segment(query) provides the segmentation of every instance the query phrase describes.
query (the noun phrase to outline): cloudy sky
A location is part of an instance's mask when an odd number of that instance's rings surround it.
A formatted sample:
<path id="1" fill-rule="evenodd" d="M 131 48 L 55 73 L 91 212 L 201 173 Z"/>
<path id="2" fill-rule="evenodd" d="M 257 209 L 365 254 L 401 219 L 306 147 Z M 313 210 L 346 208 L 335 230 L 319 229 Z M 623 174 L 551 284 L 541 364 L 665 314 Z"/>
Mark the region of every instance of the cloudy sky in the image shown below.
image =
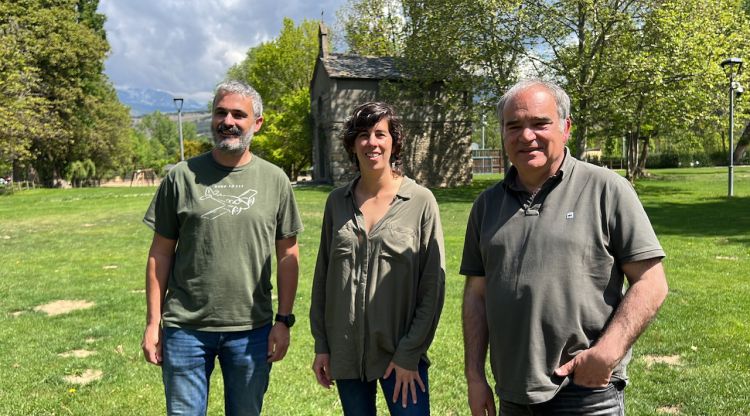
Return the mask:
<path id="1" fill-rule="evenodd" d="M 345 0 L 99 0 L 99 12 L 108 17 L 105 26 L 111 49 L 105 71 L 116 87 L 149 88 L 163 90 L 173 94 L 204 101 L 210 99 L 214 85 L 221 80 L 230 66 L 241 61 L 249 48 L 279 35 L 283 17 L 290 17 L 298 24 L 304 19 L 319 19 L 323 10 L 323 19 L 329 26 L 334 23 L 337 10 L 345 4 Z"/>

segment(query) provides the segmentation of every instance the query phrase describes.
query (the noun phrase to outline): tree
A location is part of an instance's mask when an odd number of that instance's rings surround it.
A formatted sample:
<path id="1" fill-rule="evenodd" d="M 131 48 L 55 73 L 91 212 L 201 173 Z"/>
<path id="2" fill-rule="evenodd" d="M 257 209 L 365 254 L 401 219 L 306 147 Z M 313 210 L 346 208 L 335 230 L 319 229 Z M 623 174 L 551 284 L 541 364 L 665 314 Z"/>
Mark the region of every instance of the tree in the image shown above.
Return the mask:
<path id="1" fill-rule="evenodd" d="M 14 88 L 19 83 L 8 83 L 8 101 L 20 103 L 14 106 L 0 101 L 1 110 L 13 121 L 4 122 L 2 129 L 9 134 L 3 136 L 4 149 L 10 149 L 12 162 L 32 164 L 45 184 L 51 184 L 65 173 L 67 165 L 76 160 L 90 159 L 106 164 L 105 169 L 116 168 L 118 155 L 103 156 L 103 151 L 119 152 L 128 147 L 101 145 L 96 148 L 97 156 L 83 155 L 96 147 L 85 143 L 105 127 L 112 133 L 105 138 L 119 144 L 126 140 L 129 121 L 103 73 L 103 64 L 108 48 L 103 26 L 104 16 L 96 13 L 98 0 L 19 0 L 0 3 L 2 49 L 18 47 L 9 64 L 24 79 L 23 88 Z M 35 129 L 27 128 L 19 130 L 16 126 L 35 125 Z M 33 118 L 27 120 L 24 114 L 33 114 Z"/>
<path id="2" fill-rule="evenodd" d="M 33 58 L 23 39 L 29 36 L 26 29 L 20 27 L 16 19 L 6 18 L 0 20 L 0 170 L 3 175 L 9 170 L 18 171 L 18 162 L 30 159 L 31 136 L 40 133 L 39 123 L 33 122 L 35 113 L 39 111 L 44 112 L 45 102 L 34 94 L 39 82 L 38 69 L 33 66 Z M 0 3 L 0 16 L 4 16 L 7 5 Z"/>
<path id="3" fill-rule="evenodd" d="M 403 6 L 401 0 L 349 0 L 346 6 L 342 7 L 337 13 L 337 20 L 343 28 L 344 37 L 349 53 L 364 56 L 398 56 L 403 53 L 405 46 L 405 23 Z"/>
<path id="4" fill-rule="evenodd" d="M 180 159 L 179 136 L 177 122 L 170 119 L 166 114 L 156 111 L 141 118 L 134 128 L 138 133 L 138 153 L 139 157 L 134 161 L 135 165 L 131 168 L 151 168 L 158 172 L 162 170 L 167 164 L 177 163 Z M 183 143 L 186 158 L 192 157 L 209 150 L 211 144 L 205 140 L 198 137 L 195 123 L 183 123 Z"/>
<path id="5" fill-rule="evenodd" d="M 611 59 L 616 45 L 622 44 L 632 31 L 638 27 L 638 23 L 656 2 L 652 0 L 563 0 L 555 2 L 538 0 L 526 2 L 526 13 L 538 18 L 526 20 L 526 31 L 531 38 L 527 56 L 541 74 L 559 81 L 571 97 L 575 123 L 572 135 L 575 156 L 584 157 L 590 130 L 597 121 L 595 115 L 597 108 L 607 97 L 602 81 L 606 74 L 617 67 L 619 63 Z"/>
<path id="6" fill-rule="evenodd" d="M 249 83 L 261 94 L 264 102 L 265 127 L 255 136 L 252 148 L 257 154 L 272 161 L 282 168 L 293 181 L 299 173 L 311 163 L 312 135 L 309 118 L 309 86 L 318 52 L 318 22 L 305 20 L 297 27 L 290 18 L 285 18 L 280 36 L 275 39 L 250 49 L 244 61 L 230 69 L 227 75 L 227 79 L 236 79 Z"/>
<path id="7" fill-rule="evenodd" d="M 75 126 L 77 138 L 69 149 L 68 160 L 89 160 L 98 168 L 93 171 L 99 173 L 97 179 L 106 174 L 121 174 L 131 168 L 129 161 L 133 150 L 133 143 L 131 142 L 130 127 L 131 121 L 128 109 L 119 102 L 114 89 L 109 83 L 101 82 L 83 99 L 80 115 Z"/>
<path id="8" fill-rule="evenodd" d="M 722 108 L 726 107 L 726 78 L 718 64 L 728 55 L 744 55 L 747 51 L 748 27 L 746 19 L 741 18 L 737 1 L 670 0 L 664 1 L 644 15 L 640 25 L 632 28 L 629 35 L 620 37 L 611 57 L 617 66 L 609 69 L 601 82 L 611 99 L 609 104 L 602 103 L 598 109 L 600 125 L 610 127 L 597 129 L 605 135 L 627 137 L 628 177 L 633 180 L 643 174 L 649 151 L 659 137 L 667 140 L 671 149 L 681 148 L 683 152 L 692 153 L 699 149 L 704 153 L 710 153 L 716 148 L 721 129 Z"/>
<path id="9" fill-rule="evenodd" d="M 258 153 L 271 162 L 283 168 L 290 178 L 295 179 L 303 170 L 309 166 L 311 159 L 310 137 L 312 136 L 310 114 L 310 95 L 306 88 L 291 92 L 286 96 L 281 98 L 284 111 L 270 111 L 266 112 L 265 128 L 254 139 L 252 147 L 254 151 Z"/>

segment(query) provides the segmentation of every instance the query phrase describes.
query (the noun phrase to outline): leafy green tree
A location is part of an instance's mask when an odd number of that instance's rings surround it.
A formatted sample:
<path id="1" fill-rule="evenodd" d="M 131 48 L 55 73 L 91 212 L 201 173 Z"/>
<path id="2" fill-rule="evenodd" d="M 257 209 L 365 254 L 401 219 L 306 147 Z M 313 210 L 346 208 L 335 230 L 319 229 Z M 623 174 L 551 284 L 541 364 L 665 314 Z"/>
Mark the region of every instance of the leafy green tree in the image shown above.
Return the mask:
<path id="1" fill-rule="evenodd" d="M 412 73 L 417 74 L 423 79 L 457 85 L 458 89 L 471 89 L 476 97 L 483 99 L 497 96 L 517 79 L 520 60 L 525 49 L 526 35 L 524 23 L 528 20 L 521 6 L 521 2 L 506 0 L 402 0 L 406 18 L 405 60 Z"/>
<path id="2" fill-rule="evenodd" d="M 34 94 L 39 82 L 38 69 L 32 65 L 33 58 L 23 39 L 29 36 L 26 29 L 20 27 L 16 19 L 3 17 L 0 21 L 0 174 L 5 175 L 11 170 L 18 171 L 18 163 L 31 159 L 31 138 L 40 132 L 39 124 L 36 120 L 36 114 L 45 113 L 45 102 Z M 6 4 L 0 4 L 0 17 L 5 15 Z"/>
<path id="3" fill-rule="evenodd" d="M 5 131 L 14 132 L 12 125 L 37 124 L 35 129 L 20 130 L 28 137 L 19 138 L 19 134 L 10 134 L 2 138 L 11 150 L 13 162 L 24 161 L 33 165 L 44 183 L 50 184 L 65 173 L 67 165 L 73 161 L 89 158 L 85 153 L 93 150 L 95 146 L 83 144 L 101 129 L 109 128 L 112 134 L 107 137 L 114 142 L 124 142 L 129 122 L 111 89 L 111 85 L 103 74 L 103 63 L 109 48 L 103 29 L 104 17 L 96 13 L 97 0 L 19 0 L 0 3 L 0 27 L 4 27 L 2 45 L 22 45 L 12 61 L 28 81 L 24 89 L 12 90 L 11 100 L 29 104 L 24 108 L 1 105 L 15 120 L 6 124 Z M 105 163 L 104 169 L 116 168 L 118 156 L 101 154 L 107 149 L 119 152 L 128 147 L 114 145 L 96 148 L 95 163 Z M 34 119 L 25 120 L 24 116 L 30 110 Z M 34 100 L 25 100 L 25 96 L 32 96 Z"/>
<path id="4" fill-rule="evenodd" d="M 82 161 L 74 161 L 67 166 L 66 173 L 66 180 L 74 187 L 80 187 L 93 184 L 97 176 L 95 163 L 90 159 L 86 159 Z"/>
<path id="5" fill-rule="evenodd" d="M 139 149 L 138 154 L 142 156 L 135 162 L 144 164 L 141 166 L 132 166 L 138 168 L 150 167 L 159 173 L 166 164 L 177 163 L 180 159 L 179 136 L 177 121 L 158 111 L 143 116 L 137 123 L 135 129 L 143 138 L 139 139 Z M 186 159 L 199 154 L 210 146 L 209 142 L 198 137 L 196 124 L 183 122 L 183 143 Z M 154 153 L 146 158 L 143 152 L 147 150 Z M 143 140 L 152 141 L 147 145 L 143 145 Z"/>
<path id="6" fill-rule="evenodd" d="M 179 161 L 179 136 L 177 123 L 170 120 L 168 116 L 159 111 L 155 111 L 140 118 L 135 126 L 136 130 L 143 133 L 151 140 L 157 141 L 164 149 L 160 156 L 169 160 L 169 164 Z M 185 135 L 186 123 L 183 126 L 183 135 Z"/>
<path id="7" fill-rule="evenodd" d="M 309 166 L 311 160 L 312 136 L 309 119 L 309 86 L 318 52 L 318 21 L 305 20 L 297 27 L 290 18 L 285 18 L 280 35 L 275 39 L 250 49 L 245 60 L 228 71 L 227 78 L 245 81 L 254 87 L 263 97 L 265 122 L 263 128 L 255 137 L 252 145 L 253 151 L 259 155 L 272 161 L 282 168 L 291 179 L 295 179 L 302 170 Z"/>
<path id="8" fill-rule="evenodd" d="M 492 102 L 519 77 L 538 76 L 558 81 L 571 95 L 574 121 L 572 150 L 579 158 L 591 144 L 619 153 L 624 140 L 632 179 L 643 173 L 649 151 L 714 154 L 727 144 L 721 129 L 726 99 L 726 79 L 717 64 L 728 56 L 748 56 L 748 0 L 563 0 L 552 2 L 544 0 L 517 1 L 505 0 L 401 0 L 404 13 L 404 56 L 408 73 L 417 74 L 423 81 L 422 88 L 436 82 L 453 91 L 471 91 L 481 112 L 484 103 Z M 738 114 L 745 114 L 744 104 L 739 102 Z"/>
<path id="9" fill-rule="evenodd" d="M 287 96 L 282 97 L 283 111 L 270 110 L 266 112 L 266 127 L 254 139 L 252 146 L 255 151 L 271 162 L 283 168 L 294 180 L 310 164 L 311 158 L 310 138 L 312 134 L 311 129 L 310 110 L 310 94 L 305 88 L 295 91 L 291 91 Z"/>
<path id="10" fill-rule="evenodd" d="M 543 0 L 525 1 L 525 13 L 537 19 L 526 19 L 526 28 L 529 38 L 528 58 L 542 74 L 561 81 L 572 100 L 572 112 L 576 118 L 573 131 L 574 153 L 579 157 L 584 156 L 590 129 L 596 123 L 595 110 L 608 95 L 602 84 L 603 77 L 620 64 L 612 58 L 616 46 L 623 43 L 621 38 L 629 36 L 632 30 L 638 30 L 638 24 L 656 2 L 652 0 L 564 0 L 553 2 Z"/>
<path id="11" fill-rule="evenodd" d="M 184 139 L 184 150 L 185 158 L 188 159 L 210 151 L 213 149 L 213 145 L 207 141 L 203 140 L 189 139 Z"/>
<path id="12" fill-rule="evenodd" d="M 172 162 L 164 157 L 166 150 L 162 144 L 157 140 L 153 140 L 141 129 L 136 128 L 131 130 L 130 134 L 131 138 L 132 148 L 130 164 L 129 168 L 133 170 L 142 169 L 150 169 L 158 173 L 162 171 L 163 167 Z"/>
<path id="13" fill-rule="evenodd" d="M 129 163 L 133 149 L 130 133 L 130 128 L 131 121 L 128 109 L 121 104 L 117 98 L 114 88 L 107 83 L 99 83 L 98 88 L 84 98 L 80 112 L 82 117 L 77 118 L 76 131 L 77 139 L 72 145 L 69 152 L 69 158 L 73 160 L 91 160 L 98 168 L 98 172 L 100 176 L 106 175 L 111 176 L 122 173 L 130 168 Z"/>
<path id="14" fill-rule="evenodd" d="M 365 56 L 399 56 L 403 53 L 405 45 L 405 22 L 403 6 L 401 0 L 349 0 L 346 6 L 342 7 L 337 13 L 337 20 L 343 28 L 344 37 L 349 53 Z"/>
<path id="15" fill-rule="evenodd" d="M 643 174 L 649 151 L 657 146 L 669 152 L 710 154 L 719 150 L 722 125 L 722 119 L 726 117 L 721 110 L 726 106 L 726 77 L 718 64 L 728 56 L 746 56 L 749 34 L 747 20 L 740 11 L 738 2 L 719 0 L 693 0 L 675 1 L 671 0 L 662 2 L 646 14 L 638 26 L 634 26 L 627 36 L 620 36 L 621 42 L 613 49 L 612 60 L 618 64 L 608 70 L 601 84 L 608 89 L 609 103 L 602 101 L 598 108 L 599 131 L 606 137 L 626 136 L 627 142 L 628 177 L 632 180 Z M 668 147 L 659 145 L 660 141 L 668 143 Z"/>
<path id="16" fill-rule="evenodd" d="M 308 88 L 311 78 L 318 52 L 318 21 L 304 20 L 299 26 L 295 26 L 294 21 L 289 18 L 284 18 L 282 30 L 277 38 L 250 49 L 244 61 L 230 69 L 227 75 L 227 79 L 238 79 L 249 83 L 260 93 L 264 101 L 264 106 L 272 109 L 288 92 Z"/>

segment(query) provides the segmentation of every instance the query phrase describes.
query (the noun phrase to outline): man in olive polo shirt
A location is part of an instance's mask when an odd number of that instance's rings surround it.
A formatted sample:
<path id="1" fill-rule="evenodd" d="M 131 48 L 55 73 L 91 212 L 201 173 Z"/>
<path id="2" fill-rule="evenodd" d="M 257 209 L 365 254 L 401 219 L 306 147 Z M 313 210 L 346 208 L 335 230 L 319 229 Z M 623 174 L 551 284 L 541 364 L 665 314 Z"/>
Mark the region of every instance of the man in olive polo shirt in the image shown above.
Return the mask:
<path id="1" fill-rule="evenodd" d="M 569 96 L 557 85 L 536 79 L 517 83 L 502 98 L 498 106 L 505 149 L 513 165 L 504 180 L 482 193 L 474 203 L 467 226 L 461 271 L 466 277 L 463 311 L 466 374 L 471 412 L 475 415 L 496 414 L 494 397 L 483 370 L 488 346 L 502 415 L 581 414 L 624 415 L 623 389 L 627 380 L 626 367 L 631 355 L 631 347 L 655 315 L 668 291 L 661 260 L 665 255 L 633 188 L 621 175 L 574 159 L 565 147 L 571 128 Z M 622 292 L 625 276 L 630 284 L 626 294 Z"/>

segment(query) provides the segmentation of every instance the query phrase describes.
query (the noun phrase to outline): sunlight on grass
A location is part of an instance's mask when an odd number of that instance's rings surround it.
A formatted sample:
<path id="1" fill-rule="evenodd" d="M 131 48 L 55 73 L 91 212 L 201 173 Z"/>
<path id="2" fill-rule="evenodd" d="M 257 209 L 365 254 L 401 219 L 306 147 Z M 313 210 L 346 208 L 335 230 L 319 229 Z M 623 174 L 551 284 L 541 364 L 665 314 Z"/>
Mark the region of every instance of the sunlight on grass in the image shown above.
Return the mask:
<path id="1" fill-rule="evenodd" d="M 0 197 L 0 378 L 0 415 L 164 415 L 163 389 L 159 369 L 144 362 L 139 346 L 144 322 L 144 267 L 152 232 L 140 222 L 155 189 L 141 188 L 34 189 Z M 656 170 L 636 186 L 668 256 L 665 262 L 671 292 L 659 316 L 638 343 L 629 372 L 631 383 L 626 392 L 628 415 L 750 415 L 750 324 L 750 283 L 746 266 L 750 263 L 750 168 L 738 167 L 735 174 L 735 199 L 726 199 L 726 169 L 712 168 Z M 299 324 L 292 330 L 292 346 L 286 359 L 274 365 L 264 415 L 329 415 L 342 413 L 335 391 L 316 386 L 311 369 L 313 346 L 307 320 L 311 284 L 325 199 L 331 186 L 302 186 L 295 189 L 305 228 L 299 240 L 301 249 L 300 282 L 295 308 Z M 500 178 L 496 175 L 481 175 L 470 187 L 433 190 L 440 205 L 446 243 L 447 283 L 446 303 L 430 356 L 433 362 L 430 373 L 433 415 L 468 415 L 463 367 L 463 355 L 460 314 L 463 279 L 458 273 L 467 216 L 475 196 Z M 92 306 L 52 317 L 33 308 L 62 300 L 90 302 Z M 212 384 L 209 414 L 223 414 L 223 387 L 218 367 Z"/>

